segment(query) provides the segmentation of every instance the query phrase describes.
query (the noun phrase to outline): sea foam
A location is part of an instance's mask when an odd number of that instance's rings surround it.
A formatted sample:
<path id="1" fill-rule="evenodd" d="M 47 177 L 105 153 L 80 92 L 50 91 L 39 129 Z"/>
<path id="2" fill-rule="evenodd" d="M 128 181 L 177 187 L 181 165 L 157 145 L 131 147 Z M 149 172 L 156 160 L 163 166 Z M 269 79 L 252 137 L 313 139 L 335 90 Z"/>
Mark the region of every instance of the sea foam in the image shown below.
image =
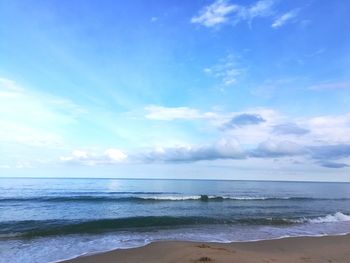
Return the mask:
<path id="1" fill-rule="evenodd" d="M 314 219 L 308 219 L 307 221 L 311 223 L 326 223 L 337 222 L 350 221 L 350 215 L 347 215 L 340 212 L 337 212 L 334 214 L 327 215 L 323 217 L 312 218 Z"/>

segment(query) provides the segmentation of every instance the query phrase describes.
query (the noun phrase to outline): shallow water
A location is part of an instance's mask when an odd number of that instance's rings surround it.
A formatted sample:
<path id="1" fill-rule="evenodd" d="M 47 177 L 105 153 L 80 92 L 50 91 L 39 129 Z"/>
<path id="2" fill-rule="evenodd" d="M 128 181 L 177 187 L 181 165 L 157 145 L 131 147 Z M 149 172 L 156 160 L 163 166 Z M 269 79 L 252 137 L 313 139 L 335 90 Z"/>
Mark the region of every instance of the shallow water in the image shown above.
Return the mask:
<path id="1" fill-rule="evenodd" d="M 0 262 L 45 262 L 68 258 L 85 253 L 89 253 L 117 248 L 140 246 L 155 240 L 186 240 L 226 242 L 278 238 L 288 236 L 320 235 L 350 233 L 350 183 L 342 183 L 234 181 L 188 180 L 141 180 L 107 179 L 17 179 L 1 178 L 0 183 Z"/>

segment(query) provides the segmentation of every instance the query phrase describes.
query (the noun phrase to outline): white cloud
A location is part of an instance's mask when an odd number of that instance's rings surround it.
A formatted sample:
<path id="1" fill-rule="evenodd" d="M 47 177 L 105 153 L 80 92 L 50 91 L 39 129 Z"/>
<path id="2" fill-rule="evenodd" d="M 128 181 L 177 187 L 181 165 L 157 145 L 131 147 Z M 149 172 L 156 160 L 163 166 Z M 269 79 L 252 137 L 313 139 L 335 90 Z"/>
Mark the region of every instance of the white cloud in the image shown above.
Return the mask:
<path id="1" fill-rule="evenodd" d="M 203 118 L 203 114 L 201 114 L 198 110 L 186 107 L 166 107 L 151 105 L 144 108 L 146 109 L 147 113 L 145 117 L 148 119 L 159 120 L 166 120 L 187 119 L 194 119 Z"/>
<path id="2" fill-rule="evenodd" d="M 240 6 L 230 4 L 225 0 L 217 0 L 212 4 L 203 8 L 199 13 L 199 15 L 193 17 L 191 20 L 192 23 L 198 23 L 203 25 L 207 27 L 212 27 L 224 23 L 228 21 L 228 16 L 234 12 L 238 11 L 239 7 Z"/>
<path id="3" fill-rule="evenodd" d="M 156 106 L 152 105 L 145 108 L 147 112 L 145 118 L 149 119 L 166 121 L 179 120 L 201 120 L 216 130 L 220 130 L 227 135 L 238 139 L 244 145 L 249 145 L 258 144 L 263 141 L 278 137 L 284 140 L 292 140 L 298 143 L 305 144 L 317 144 L 326 142 L 333 143 L 345 143 L 350 142 L 350 114 L 339 115 L 335 116 L 319 116 L 308 118 L 292 118 L 284 115 L 277 111 L 267 108 L 253 108 L 238 112 L 203 112 L 195 108 L 183 107 L 173 107 Z"/>
<path id="4" fill-rule="evenodd" d="M 251 21 L 255 18 L 260 17 L 266 17 L 272 15 L 273 11 L 273 5 L 275 4 L 273 0 L 262 0 L 258 1 L 252 5 L 247 7 L 242 6 L 237 19 L 242 20 Z"/>
<path id="5" fill-rule="evenodd" d="M 249 6 L 238 5 L 236 4 L 232 4 L 228 1 L 222 0 L 217 0 L 212 4 L 203 8 L 199 13 L 199 15 L 193 17 L 191 20 L 192 23 L 197 23 L 207 27 L 213 27 L 225 23 L 231 22 L 232 24 L 236 24 L 243 21 L 248 21 L 246 22 L 251 23 L 253 19 L 260 17 L 269 17 L 274 13 L 273 8 L 275 1 L 271 0 L 260 0 Z"/>
<path id="6" fill-rule="evenodd" d="M 271 27 L 276 29 L 284 25 L 289 21 L 293 19 L 297 16 L 298 12 L 297 10 L 292 10 L 280 16 L 275 20 L 271 26 Z"/>
<path id="7" fill-rule="evenodd" d="M 118 149 L 107 149 L 105 152 L 105 154 L 109 159 L 113 161 L 118 162 L 124 161 L 127 157 L 127 155 L 122 151 Z"/>
<path id="8" fill-rule="evenodd" d="M 221 123 L 219 127 L 222 129 L 226 136 L 229 136 L 235 138 L 240 141 L 241 144 L 246 146 L 253 147 L 263 141 L 269 140 L 272 134 L 272 127 L 280 123 L 283 123 L 286 118 L 278 112 L 271 109 L 261 108 L 254 108 L 256 109 L 251 109 L 241 112 L 237 112 L 231 113 L 229 118 L 223 118 Z M 256 116 L 262 120 L 252 125 L 236 125 L 231 128 L 229 124 L 238 117 L 243 115 Z"/>
<path id="9" fill-rule="evenodd" d="M 225 129 L 224 131 L 227 136 L 232 136 L 240 141 L 244 145 L 249 145 L 253 146 L 265 141 L 272 140 L 287 140 L 304 146 L 317 145 L 350 143 L 350 114 L 323 116 L 319 116 L 308 118 L 292 118 L 288 116 L 285 116 L 278 112 L 270 109 L 253 109 L 245 112 L 245 114 L 257 114 L 266 121 L 253 125 L 245 125 L 237 126 L 233 129 Z"/>
<path id="10" fill-rule="evenodd" d="M 298 160 L 298 164 L 303 163 L 303 167 L 308 164 L 314 167 L 348 169 L 350 160 L 344 159 L 350 157 L 350 114 L 334 116 L 318 116 L 309 118 L 292 118 L 272 109 L 264 108 L 255 108 L 240 112 L 204 112 L 194 108 L 186 107 L 167 107 L 151 105 L 145 108 L 146 112 L 145 119 L 161 121 L 187 120 L 194 123 L 212 135 L 211 139 L 199 139 L 191 137 L 181 138 L 169 134 L 168 141 L 159 136 L 158 142 L 156 137 L 154 141 L 143 148 L 129 149 L 127 154 L 123 149 L 109 149 L 100 154 L 87 151 L 73 151 L 71 155 L 61 157 L 61 162 L 85 165 L 111 165 L 125 162 L 136 163 L 163 162 L 167 163 L 228 160 L 246 160 L 254 163 L 256 159 L 283 160 L 291 165 L 298 165 L 288 159 Z M 182 127 L 178 127 L 179 123 L 174 122 L 172 127 L 181 131 Z M 169 124 L 165 123 L 160 124 L 157 121 L 158 128 Z M 200 132 L 199 128 L 196 132 Z"/>
<path id="11" fill-rule="evenodd" d="M 72 151 L 71 155 L 67 156 L 62 156 L 60 157 L 60 161 L 67 163 L 86 165 L 90 166 L 101 165 L 115 164 L 120 163 L 126 161 L 127 157 L 128 157 L 126 153 L 121 150 L 111 148 L 113 149 L 108 149 L 104 152 L 102 154 L 92 153 L 86 151 L 80 150 L 76 150 Z"/>
<path id="12" fill-rule="evenodd" d="M 158 147 L 153 150 L 144 152 L 139 154 L 139 158 L 144 161 L 153 162 L 185 162 L 204 161 L 222 159 L 245 159 L 245 154 L 237 141 L 233 139 L 223 138 L 215 143 L 207 145 L 190 145 L 170 147 Z"/>
<path id="13" fill-rule="evenodd" d="M 315 143 L 319 144 L 344 143 L 350 143 L 350 114 L 343 114 L 345 115 L 331 116 L 333 115 L 325 116 L 320 116 L 311 118 L 305 121 L 310 131 L 308 138 Z"/>
<path id="14" fill-rule="evenodd" d="M 288 141 L 276 141 L 271 140 L 260 143 L 257 148 L 252 151 L 251 151 L 250 155 L 253 157 L 268 158 L 280 157 L 289 156 L 302 155 L 307 153 L 307 150 L 302 146 L 294 142 Z"/>

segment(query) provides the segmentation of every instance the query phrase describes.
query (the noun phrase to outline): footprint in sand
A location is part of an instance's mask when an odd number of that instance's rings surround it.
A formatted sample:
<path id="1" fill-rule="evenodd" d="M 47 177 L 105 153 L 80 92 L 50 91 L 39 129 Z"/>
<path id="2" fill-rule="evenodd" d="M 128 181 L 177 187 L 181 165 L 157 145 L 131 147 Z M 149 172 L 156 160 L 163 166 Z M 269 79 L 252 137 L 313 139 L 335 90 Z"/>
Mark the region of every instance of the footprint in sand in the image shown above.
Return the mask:
<path id="1" fill-rule="evenodd" d="M 199 258 L 196 262 L 214 262 L 212 261 L 214 260 L 209 257 L 204 256 L 204 257 Z"/>
<path id="2" fill-rule="evenodd" d="M 301 260 L 305 262 L 312 262 L 312 259 L 307 257 L 300 257 Z"/>
<path id="3" fill-rule="evenodd" d="M 219 247 L 219 248 L 212 247 L 208 245 L 204 244 L 199 245 L 196 247 L 200 248 L 207 248 L 213 250 L 225 251 L 231 253 L 236 253 L 236 251 L 232 250 L 234 251 L 227 250 L 229 249 Z"/>
<path id="4" fill-rule="evenodd" d="M 201 248 L 209 248 L 211 247 L 205 244 L 200 244 L 202 245 L 199 245 L 196 247 Z"/>

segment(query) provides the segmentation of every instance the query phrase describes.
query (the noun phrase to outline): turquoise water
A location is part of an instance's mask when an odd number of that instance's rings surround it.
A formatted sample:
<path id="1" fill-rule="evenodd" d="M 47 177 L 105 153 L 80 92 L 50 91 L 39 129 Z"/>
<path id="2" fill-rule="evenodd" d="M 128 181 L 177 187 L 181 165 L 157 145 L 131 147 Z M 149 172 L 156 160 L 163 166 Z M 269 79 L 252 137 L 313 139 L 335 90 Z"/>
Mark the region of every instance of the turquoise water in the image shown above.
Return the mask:
<path id="1" fill-rule="evenodd" d="M 183 180 L 141 180 L 107 179 L 18 179 L 1 178 L 0 183 L 0 262 L 50 262 L 72 257 L 86 253 L 90 253 L 112 249 L 140 246 L 156 240 L 185 240 L 226 242 L 277 238 L 289 236 L 321 235 L 350 233 L 350 183 L 281 182 L 241 181 Z"/>

